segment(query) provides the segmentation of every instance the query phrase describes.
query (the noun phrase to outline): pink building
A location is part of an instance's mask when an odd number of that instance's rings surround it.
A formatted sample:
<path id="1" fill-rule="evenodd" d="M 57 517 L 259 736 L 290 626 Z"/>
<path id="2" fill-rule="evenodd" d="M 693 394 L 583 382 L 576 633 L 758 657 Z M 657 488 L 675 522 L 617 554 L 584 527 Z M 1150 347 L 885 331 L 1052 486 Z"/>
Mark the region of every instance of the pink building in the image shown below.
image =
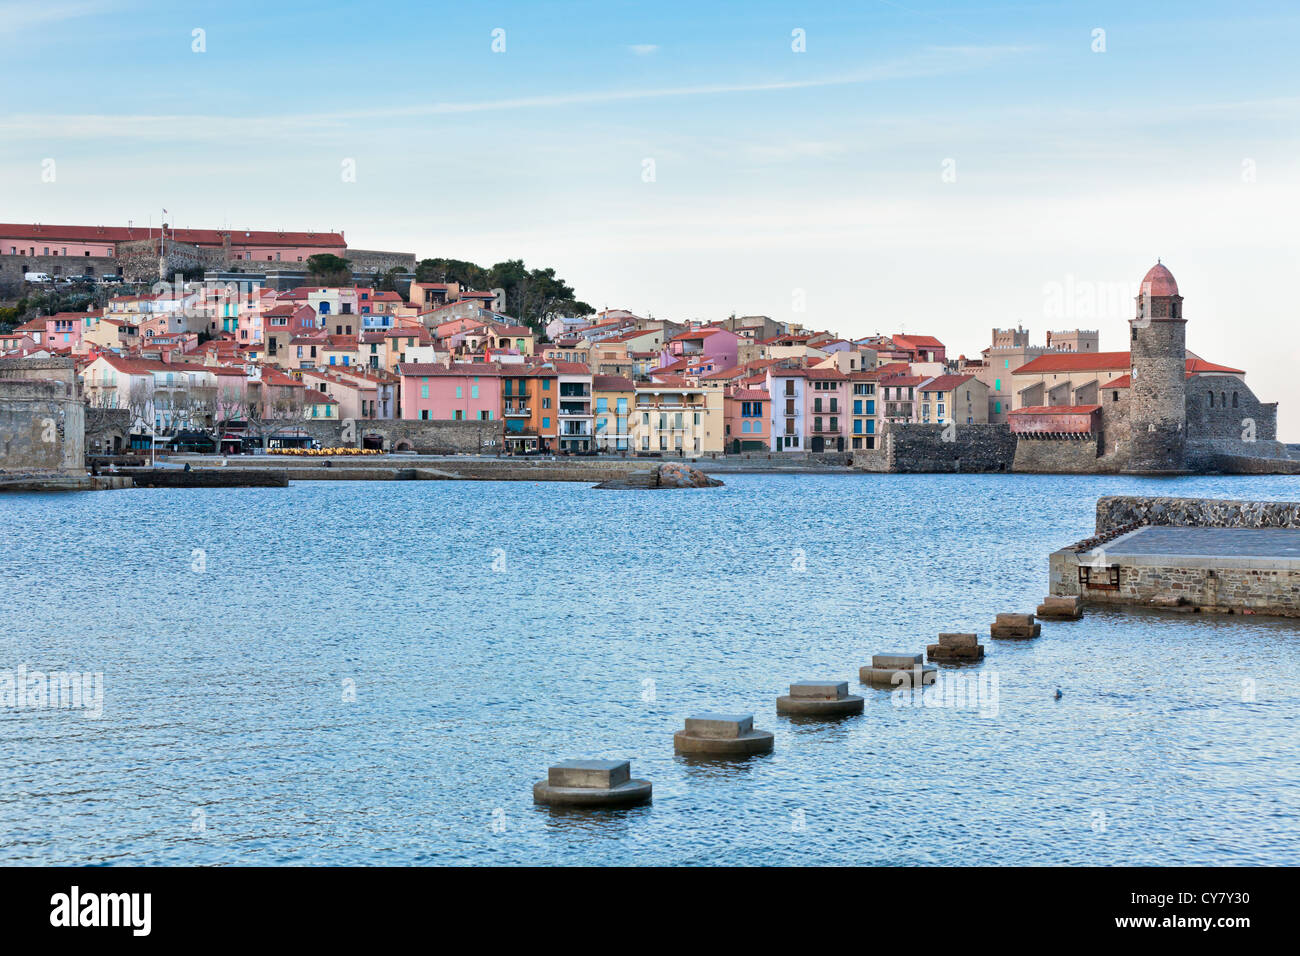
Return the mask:
<path id="1" fill-rule="evenodd" d="M 91 323 L 99 319 L 102 312 L 88 313 L 83 312 L 71 313 L 64 312 L 35 319 L 21 325 L 14 331 L 26 333 L 34 339 L 37 346 L 55 350 L 80 352 L 83 334 Z"/>
<path id="2" fill-rule="evenodd" d="M 725 452 L 767 451 L 770 436 L 768 418 L 770 407 L 770 399 L 767 391 L 762 388 L 729 387 L 724 394 L 724 416 Z"/>
<path id="3" fill-rule="evenodd" d="M 401 417 L 407 419 L 434 420 L 499 420 L 502 406 L 501 370 L 498 366 L 485 363 L 450 365 L 427 363 L 402 363 L 397 365 L 397 373 L 401 379 L 400 394 Z"/>
<path id="4" fill-rule="evenodd" d="M 733 368 L 738 364 L 738 353 L 741 337 L 726 329 L 713 326 L 708 326 L 681 333 L 668 341 L 663 360 L 664 365 L 672 364 L 679 360 L 687 360 L 687 366 L 693 374 L 708 374 Z"/>

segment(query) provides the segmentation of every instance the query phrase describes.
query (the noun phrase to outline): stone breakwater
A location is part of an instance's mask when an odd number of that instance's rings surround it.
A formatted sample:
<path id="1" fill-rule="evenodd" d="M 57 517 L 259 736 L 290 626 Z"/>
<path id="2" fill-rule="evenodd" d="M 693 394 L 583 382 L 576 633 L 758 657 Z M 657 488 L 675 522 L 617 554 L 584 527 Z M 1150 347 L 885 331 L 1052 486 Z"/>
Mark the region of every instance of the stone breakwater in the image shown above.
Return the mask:
<path id="1" fill-rule="evenodd" d="M 645 459 L 559 458 L 555 459 L 464 457 L 412 457 L 268 459 L 262 456 L 230 457 L 224 466 L 219 458 L 194 456 L 169 460 L 189 462 L 195 471 L 238 471 L 269 468 L 286 473 L 291 481 L 318 480 L 378 480 L 555 481 L 588 483 L 627 482 L 629 487 L 712 487 L 722 482 L 709 476 L 732 473 L 815 474 L 854 474 L 853 470 L 814 464 L 801 468 L 787 462 L 775 467 L 721 467 L 715 462 L 661 462 Z"/>
<path id="2" fill-rule="evenodd" d="M 1300 502 L 1270 501 L 1246 501 L 1167 497 L 1107 496 L 1099 498 L 1096 509 L 1096 535 L 1105 536 L 1125 526 L 1154 525 L 1224 528 L 1300 528 Z"/>
<path id="3" fill-rule="evenodd" d="M 710 477 L 703 472 L 684 464 L 676 463 L 667 463 L 656 467 L 635 472 L 623 478 L 604 481 L 595 486 L 599 489 L 622 490 L 648 490 L 719 487 L 723 484 L 720 480 Z"/>
<path id="4" fill-rule="evenodd" d="M 1055 597 L 1077 596 L 1083 604 L 1115 604 L 1197 612 L 1300 617 L 1300 502 L 1249 501 L 1125 496 L 1111 496 L 1098 499 L 1095 536 L 1057 551 L 1049 557 L 1050 594 Z"/>

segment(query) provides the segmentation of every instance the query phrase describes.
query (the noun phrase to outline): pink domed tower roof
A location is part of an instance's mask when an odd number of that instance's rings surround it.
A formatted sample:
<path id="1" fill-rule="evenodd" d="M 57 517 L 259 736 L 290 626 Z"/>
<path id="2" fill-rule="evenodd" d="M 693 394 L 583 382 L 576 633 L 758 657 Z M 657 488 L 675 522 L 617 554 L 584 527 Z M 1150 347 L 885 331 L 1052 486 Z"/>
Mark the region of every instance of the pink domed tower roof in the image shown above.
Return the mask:
<path id="1" fill-rule="evenodd" d="M 1158 260 L 1157 264 L 1150 269 L 1143 278 L 1140 288 L 1141 293 L 1153 296 L 1175 296 L 1179 295 L 1178 287 L 1175 279 L 1171 272 Z"/>

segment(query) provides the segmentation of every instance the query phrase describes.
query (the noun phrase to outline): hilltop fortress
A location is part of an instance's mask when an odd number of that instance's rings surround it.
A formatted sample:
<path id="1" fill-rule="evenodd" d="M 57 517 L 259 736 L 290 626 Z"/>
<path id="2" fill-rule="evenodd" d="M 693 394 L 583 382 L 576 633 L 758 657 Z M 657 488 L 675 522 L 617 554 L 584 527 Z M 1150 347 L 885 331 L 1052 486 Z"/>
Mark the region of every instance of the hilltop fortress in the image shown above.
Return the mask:
<path id="1" fill-rule="evenodd" d="M 415 254 L 349 248 L 343 232 L 278 231 L 229 229 L 177 229 L 165 224 L 156 228 L 0 223 L 0 284 L 21 282 L 27 272 L 41 272 L 56 278 L 71 276 L 118 276 L 129 282 L 149 282 L 199 268 L 215 271 L 302 271 L 309 256 L 330 253 L 350 260 L 354 273 L 381 273 L 395 267 L 414 269 Z"/>

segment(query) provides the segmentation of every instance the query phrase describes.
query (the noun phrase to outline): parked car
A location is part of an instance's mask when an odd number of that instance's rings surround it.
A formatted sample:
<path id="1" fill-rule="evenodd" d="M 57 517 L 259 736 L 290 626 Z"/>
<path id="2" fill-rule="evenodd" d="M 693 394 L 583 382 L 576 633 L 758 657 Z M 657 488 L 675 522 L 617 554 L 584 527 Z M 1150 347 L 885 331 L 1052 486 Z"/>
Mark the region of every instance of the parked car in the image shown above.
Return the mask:
<path id="1" fill-rule="evenodd" d="M 122 276 L 116 275 L 102 275 L 99 280 L 101 284 L 112 284 L 114 283 L 119 284 L 123 282 Z"/>
<path id="2" fill-rule="evenodd" d="M 24 277 L 27 282 L 38 283 L 48 283 L 53 281 L 49 274 L 42 272 L 27 272 Z"/>
<path id="3" fill-rule="evenodd" d="M 71 283 L 75 283 L 79 284 L 84 283 L 90 283 L 94 282 L 94 278 L 92 276 L 82 275 L 72 275 L 67 277 L 67 281 Z"/>

